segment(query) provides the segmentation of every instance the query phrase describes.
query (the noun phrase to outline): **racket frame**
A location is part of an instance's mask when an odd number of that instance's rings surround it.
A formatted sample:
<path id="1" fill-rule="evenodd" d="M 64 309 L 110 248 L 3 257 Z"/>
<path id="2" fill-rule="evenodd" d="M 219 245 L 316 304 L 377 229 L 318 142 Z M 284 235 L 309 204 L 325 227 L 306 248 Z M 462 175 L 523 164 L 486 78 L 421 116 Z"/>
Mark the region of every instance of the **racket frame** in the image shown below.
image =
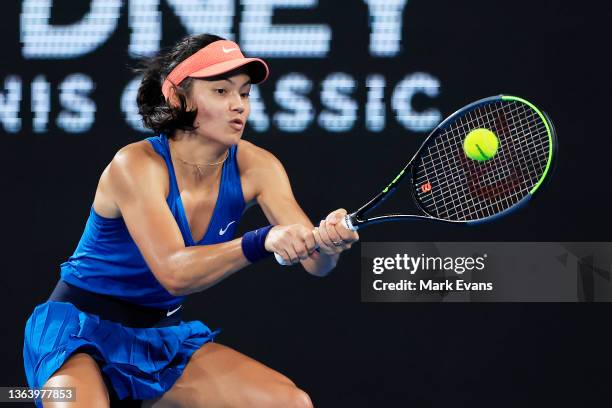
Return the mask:
<path id="1" fill-rule="evenodd" d="M 366 225 L 371 225 L 383 222 L 394 221 L 432 220 L 449 224 L 462 224 L 473 225 L 488 222 L 507 215 L 517 210 L 526 204 L 549 176 L 557 150 L 557 140 L 554 126 L 547 114 L 528 101 L 519 97 L 502 94 L 481 99 L 467 105 L 450 115 L 433 129 L 417 150 L 408 163 L 390 183 L 379 193 L 357 210 L 345 216 L 342 222 L 345 228 L 355 231 Z M 514 205 L 496 214 L 480 219 L 467 221 L 442 219 L 433 216 L 423 209 L 415 195 L 415 188 L 411 189 L 412 197 L 418 208 L 425 215 L 411 214 L 386 214 L 370 218 L 363 218 L 366 214 L 375 209 L 393 194 L 402 180 L 409 174 L 414 177 L 412 170 L 414 161 L 425 147 L 431 138 L 444 128 L 458 116 L 474 110 L 478 107 L 496 101 L 517 101 L 525 104 L 535 111 L 544 123 L 549 137 L 549 154 L 546 168 L 538 181 L 526 196 Z"/>

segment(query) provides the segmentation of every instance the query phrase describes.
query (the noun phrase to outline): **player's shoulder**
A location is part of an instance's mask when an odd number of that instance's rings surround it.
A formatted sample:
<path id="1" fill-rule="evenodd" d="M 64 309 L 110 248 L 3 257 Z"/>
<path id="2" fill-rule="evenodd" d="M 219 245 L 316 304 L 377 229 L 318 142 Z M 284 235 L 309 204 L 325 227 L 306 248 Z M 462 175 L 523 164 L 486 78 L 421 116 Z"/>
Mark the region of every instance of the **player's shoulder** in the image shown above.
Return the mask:
<path id="1" fill-rule="evenodd" d="M 124 146 L 118 150 L 112 160 L 112 164 L 122 167 L 130 168 L 155 167 L 155 165 L 163 164 L 163 159 L 155 151 L 150 143 L 144 139 Z"/>
<path id="2" fill-rule="evenodd" d="M 237 154 L 237 159 L 241 170 L 249 170 L 273 168 L 281 164 L 276 156 L 269 151 L 246 140 L 242 140 L 238 143 Z"/>
<path id="3" fill-rule="evenodd" d="M 243 192 L 247 201 L 259 197 L 262 192 L 283 184 L 282 181 L 286 177 L 286 173 L 280 161 L 272 153 L 267 150 L 247 141 L 241 141 L 238 143 L 237 156 L 238 166 L 240 170 Z M 279 176 L 281 181 L 279 184 Z"/>
<path id="4" fill-rule="evenodd" d="M 112 178 L 135 178 L 140 179 L 144 177 L 149 178 L 162 176 L 162 173 L 166 171 L 165 163 L 162 157 L 156 153 L 151 144 L 147 140 L 143 140 L 126 145 L 119 149 L 114 156 L 109 166 L 109 173 Z"/>

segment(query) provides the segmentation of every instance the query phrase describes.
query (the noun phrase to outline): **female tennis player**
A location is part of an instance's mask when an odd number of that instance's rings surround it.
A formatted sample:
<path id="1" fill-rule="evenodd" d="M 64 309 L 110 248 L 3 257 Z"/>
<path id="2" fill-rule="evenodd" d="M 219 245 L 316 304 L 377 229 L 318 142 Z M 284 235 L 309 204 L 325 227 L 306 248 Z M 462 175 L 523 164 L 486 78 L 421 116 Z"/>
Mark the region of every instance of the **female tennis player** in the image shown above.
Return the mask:
<path id="1" fill-rule="evenodd" d="M 204 34 L 185 38 L 168 51 L 161 52 L 145 65 L 137 100 L 144 124 L 158 135 L 121 148 L 101 175 L 84 233 L 73 255 L 61 267 L 61 278 L 47 302 L 37 306 L 26 323 L 24 349 L 25 370 L 30 387 L 76 387 L 76 401 L 71 407 L 108 407 L 111 401 L 144 400 L 143 406 L 164 407 L 312 407 L 309 396 L 283 375 L 219 343 L 212 342 L 216 334 L 200 321 L 181 321 L 181 306 L 187 294 L 202 291 L 249 265 L 275 252 L 291 263 L 300 262 L 309 273 L 322 277 L 335 267 L 339 255 L 358 239 L 358 234 L 343 228 L 340 221 L 347 211 L 335 210 L 315 228 L 295 200 L 283 165 L 270 153 L 241 139 L 250 110 L 249 93 L 251 85 L 263 82 L 270 74 L 264 60 L 244 57 L 237 44 L 213 35 Z M 247 202 L 257 201 L 271 224 L 232 239 Z M 44 402 L 45 407 L 58 406 L 56 402 Z"/>

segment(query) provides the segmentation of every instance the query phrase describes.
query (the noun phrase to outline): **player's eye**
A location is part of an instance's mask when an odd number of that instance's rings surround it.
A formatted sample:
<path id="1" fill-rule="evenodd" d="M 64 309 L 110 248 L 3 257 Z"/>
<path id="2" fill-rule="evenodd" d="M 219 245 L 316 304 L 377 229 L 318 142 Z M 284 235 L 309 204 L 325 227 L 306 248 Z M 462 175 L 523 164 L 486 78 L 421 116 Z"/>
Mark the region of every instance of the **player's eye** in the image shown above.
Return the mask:
<path id="1" fill-rule="evenodd" d="M 226 92 L 226 90 L 222 88 L 217 88 L 219 89 L 215 89 L 215 92 L 221 95 L 225 94 Z"/>

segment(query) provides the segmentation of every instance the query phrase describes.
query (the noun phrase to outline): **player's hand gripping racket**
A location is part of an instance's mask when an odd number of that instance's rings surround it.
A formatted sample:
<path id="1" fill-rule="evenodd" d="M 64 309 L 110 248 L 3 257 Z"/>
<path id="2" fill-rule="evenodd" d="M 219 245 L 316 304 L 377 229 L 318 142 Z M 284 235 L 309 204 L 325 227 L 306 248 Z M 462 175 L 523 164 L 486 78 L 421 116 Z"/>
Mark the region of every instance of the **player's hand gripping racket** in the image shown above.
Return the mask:
<path id="1" fill-rule="evenodd" d="M 519 97 L 500 95 L 479 100 L 464 107 L 451 115 L 434 129 L 408 163 L 393 180 L 376 196 L 356 211 L 346 216 L 342 224 L 348 229 L 357 230 L 365 226 L 381 222 L 425 219 L 458 224 L 473 224 L 491 221 L 507 214 L 527 203 L 550 174 L 551 164 L 556 152 L 556 137 L 552 122 L 545 113 L 529 102 Z M 400 213 L 371 216 L 366 215 L 396 191 L 400 182 L 410 174 L 410 188 L 419 213 L 415 214 Z M 283 258 L 275 254 L 277 261 L 283 265 L 287 265 Z"/>

